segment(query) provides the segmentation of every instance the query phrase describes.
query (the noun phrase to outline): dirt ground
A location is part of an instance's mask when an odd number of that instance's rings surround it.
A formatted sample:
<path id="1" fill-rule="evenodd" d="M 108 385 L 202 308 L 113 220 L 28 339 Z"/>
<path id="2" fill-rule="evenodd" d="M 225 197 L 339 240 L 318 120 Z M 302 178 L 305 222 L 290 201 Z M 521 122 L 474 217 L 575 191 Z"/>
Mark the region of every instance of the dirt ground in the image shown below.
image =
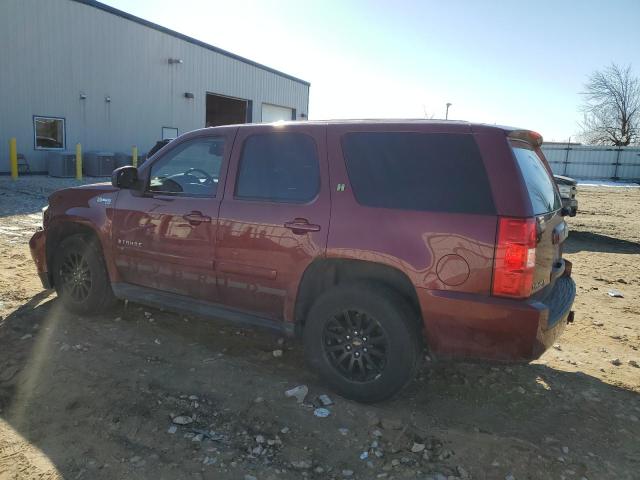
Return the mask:
<path id="1" fill-rule="evenodd" d="M 81 318 L 62 311 L 53 293 L 41 290 L 28 249 L 28 240 L 38 222 L 48 192 L 62 183 L 45 178 L 20 180 L 17 185 L 0 178 L 0 479 L 300 479 L 350 478 L 365 479 L 640 479 L 640 213 L 640 188 L 580 188 L 580 213 L 569 221 L 571 232 L 565 248 L 578 288 L 575 323 L 569 326 L 558 344 L 537 361 L 527 365 L 498 365 L 427 361 L 419 379 L 396 399 L 373 406 L 360 405 L 331 394 L 303 364 L 300 344 L 265 332 L 240 329 L 225 322 L 190 318 L 132 305 L 101 316 Z M 328 393 L 334 401 L 327 419 L 314 416 L 313 407 L 284 396 L 284 390 L 303 384 L 309 387 L 307 402 L 313 403 L 318 395 Z M 189 416 L 193 423 L 172 427 L 173 416 Z M 609 289 L 621 290 L 624 299 L 608 296 Z"/>

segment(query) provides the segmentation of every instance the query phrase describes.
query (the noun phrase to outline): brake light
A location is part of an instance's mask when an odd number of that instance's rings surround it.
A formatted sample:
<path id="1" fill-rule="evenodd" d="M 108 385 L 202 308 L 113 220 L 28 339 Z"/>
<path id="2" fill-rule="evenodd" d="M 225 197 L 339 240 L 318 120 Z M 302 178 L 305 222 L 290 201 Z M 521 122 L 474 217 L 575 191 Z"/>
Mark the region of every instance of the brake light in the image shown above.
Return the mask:
<path id="1" fill-rule="evenodd" d="M 529 143 L 535 147 L 539 147 L 543 144 L 543 139 L 542 135 L 536 132 L 528 130 L 512 130 L 508 135 L 508 137 L 513 139 L 525 141 L 525 142 Z"/>
<path id="2" fill-rule="evenodd" d="M 532 288 L 536 259 L 536 248 L 537 224 L 534 218 L 524 218 L 499 217 L 496 252 L 494 262 L 492 295 L 519 298 L 529 297 Z"/>

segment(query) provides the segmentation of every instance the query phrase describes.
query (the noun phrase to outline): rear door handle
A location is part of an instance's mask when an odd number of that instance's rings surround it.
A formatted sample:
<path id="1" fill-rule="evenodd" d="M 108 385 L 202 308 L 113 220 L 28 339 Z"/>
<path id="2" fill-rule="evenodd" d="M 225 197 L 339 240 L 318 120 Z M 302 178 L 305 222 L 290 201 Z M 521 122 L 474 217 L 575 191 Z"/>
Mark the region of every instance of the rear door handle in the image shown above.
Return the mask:
<path id="1" fill-rule="evenodd" d="M 292 221 L 284 223 L 285 228 L 291 229 L 293 233 L 297 235 L 301 235 L 310 232 L 316 232 L 321 230 L 320 225 L 314 224 L 310 224 L 307 219 L 301 218 L 297 218 Z"/>
<path id="2" fill-rule="evenodd" d="M 202 223 L 211 223 L 212 219 L 211 217 L 202 214 L 202 212 L 197 211 L 193 211 L 189 213 L 184 215 L 183 214 L 183 219 L 187 221 L 192 225 L 198 225 Z"/>

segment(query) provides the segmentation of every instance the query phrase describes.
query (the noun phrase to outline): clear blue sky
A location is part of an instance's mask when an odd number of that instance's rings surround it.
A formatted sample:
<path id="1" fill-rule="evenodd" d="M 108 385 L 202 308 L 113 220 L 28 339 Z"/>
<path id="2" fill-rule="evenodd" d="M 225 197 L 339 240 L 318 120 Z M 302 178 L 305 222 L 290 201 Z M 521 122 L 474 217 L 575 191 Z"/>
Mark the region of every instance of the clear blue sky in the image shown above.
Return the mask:
<path id="1" fill-rule="evenodd" d="M 341 118 L 423 117 L 427 114 L 442 119 L 446 102 L 451 102 L 450 118 L 527 127 L 537 130 L 548 140 L 564 140 L 578 132 L 580 94 L 587 75 L 611 63 L 632 64 L 636 75 L 640 75 L 640 0 L 563 1 L 431 0 L 418 1 L 344 0 L 255 0 L 102 0 L 112 6 L 311 82 L 310 119 Z"/>

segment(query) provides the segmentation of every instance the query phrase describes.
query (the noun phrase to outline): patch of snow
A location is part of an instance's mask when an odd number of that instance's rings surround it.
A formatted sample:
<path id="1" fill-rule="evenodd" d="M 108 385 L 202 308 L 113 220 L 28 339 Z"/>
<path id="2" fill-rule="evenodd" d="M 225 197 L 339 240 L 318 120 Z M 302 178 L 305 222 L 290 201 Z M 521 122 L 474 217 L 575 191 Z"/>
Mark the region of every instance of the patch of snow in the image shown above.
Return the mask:
<path id="1" fill-rule="evenodd" d="M 609 179 L 605 179 L 597 180 L 599 179 L 580 180 L 576 179 L 578 182 L 578 187 L 606 187 L 629 188 L 640 188 L 640 184 L 635 182 L 614 181 Z"/>

